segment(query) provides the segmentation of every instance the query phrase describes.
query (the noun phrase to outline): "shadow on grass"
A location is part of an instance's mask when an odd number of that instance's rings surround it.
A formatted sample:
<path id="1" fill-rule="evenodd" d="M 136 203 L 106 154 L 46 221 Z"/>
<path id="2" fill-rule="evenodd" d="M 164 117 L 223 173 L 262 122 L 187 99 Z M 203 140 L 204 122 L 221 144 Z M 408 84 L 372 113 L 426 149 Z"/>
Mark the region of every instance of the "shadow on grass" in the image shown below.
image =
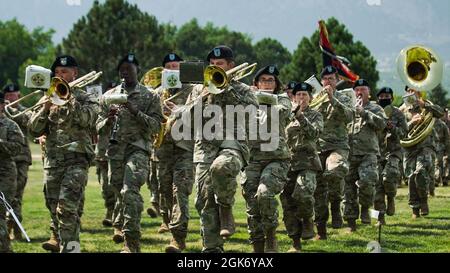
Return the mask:
<path id="1" fill-rule="evenodd" d="M 94 234 L 100 234 L 111 235 L 111 237 L 113 233 L 113 229 L 112 227 L 110 228 L 83 228 L 81 231 L 81 233 Z"/>
<path id="2" fill-rule="evenodd" d="M 399 223 L 394 226 L 399 227 L 401 227 L 409 229 L 416 229 L 431 230 L 435 229 L 439 230 L 446 231 L 450 230 L 450 224 L 441 224 L 431 223 L 415 224 L 411 224 Z"/>

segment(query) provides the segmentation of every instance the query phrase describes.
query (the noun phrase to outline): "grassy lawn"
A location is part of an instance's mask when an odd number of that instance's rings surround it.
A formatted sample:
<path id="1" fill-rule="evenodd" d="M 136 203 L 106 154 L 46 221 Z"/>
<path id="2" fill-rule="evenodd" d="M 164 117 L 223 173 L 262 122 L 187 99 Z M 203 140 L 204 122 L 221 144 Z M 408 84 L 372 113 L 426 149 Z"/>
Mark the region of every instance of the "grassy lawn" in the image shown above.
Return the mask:
<path id="1" fill-rule="evenodd" d="M 408 193 L 407 188 L 400 188 L 397 197 L 397 215 L 387 218 L 387 226 L 383 226 L 382 241 L 382 247 L 389 252 L 427 253 L 432 252 L 450 252 L 450 188 L 438 187 L 436 191 L 436 197 L 430 199 L 430 216 L 415 221 L 411 220 L 411 211 L 407 205 Z M 39 158 L 35 157 L 29 173 L 29 181 L 25 192 L 23 209 L 24 219 L 23 224 L 31 239 L 31 243 L 19 242 L 13 242 L 13 251 L 32 253 L 45 252 L 41 247 L 41 243 L 48 239 L 50 232 L 48 228 L 50 221 L 49 214 L 45 206 L 42 188 L 42 166 Z M 103 227 L 101 223 L 105 211 L 101 194 L 101 188 L 95 175 L 95 168 L 91 168 L 86 194 L 85 214 L 82 219 L 81 248 L 82 252 L 119 252 L 122 246 L 114 243 L 111 239 L 112 229 Z M 369 242 L 377 239 L 377 229 L 374 225 L 368 226 L 358 225 L 359 229 L 355 234 L 346 234 L 345 229 L 335 230 L 329 228 L 329 239 L 325 241 L 304 241 L 303 252 L 367 252 L 366 247 Z M 245 203 L 238 189 L 234 213 L 237 224 L 237 232 L 225 245 L 225 251 L 230 252 L 251 252 L 252 248 L 248 243 L 248 237 L 246 225 Z M 157 230 L 161 222 L 161 218 L 151 219 L 143 211 L 142 224 L 142 240 L 141 247 L 143 252 L 163 252 L 171 237 L 169 233 L 158 235 Z M 187 252 L 201 252 L 201 237 L 199 231 L 199 217 L 193 205 L 196 189 L 191 197 L 191 218 L 187 243 Z M 280 226 L 278 230 L 280 251 L 285 252 L 290 248 L 290 241 L 286 234 L 284 226 L 280 216 Z M 149 192 L 145 186 L 140 190 L 148 207 L 149 202 Z M 39 147 L 32 143 L 32 150 L 35 155 L 40 155 Z"/>

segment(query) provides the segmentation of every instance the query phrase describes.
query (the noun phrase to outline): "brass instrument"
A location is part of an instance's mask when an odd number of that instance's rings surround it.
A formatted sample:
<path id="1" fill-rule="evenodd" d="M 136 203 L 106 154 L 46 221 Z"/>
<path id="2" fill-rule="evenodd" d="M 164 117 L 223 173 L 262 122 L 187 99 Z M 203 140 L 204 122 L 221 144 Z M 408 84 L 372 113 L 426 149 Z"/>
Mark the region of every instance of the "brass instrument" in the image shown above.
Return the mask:
<path id="1" fill-rule="evenodd" d="M 118 142 L 116 136 L 119 129 L 119 119 L 118 112 L 116 112 L 114 116 L 114 122 L 111 130 L 109 142 L 111 144 L 117 144 Z M 114 92 L 112 93 L 119 94 L 123 94 L 124 88 L 124 79 L 122 79 L 120 85 L 116 86 L 113 90 L 117 90 L 119 92 Z"/>
<path id="2" fill-rule="evenodd" d="M 397 67 L 400 77 L 407 86 L 418 91 L 430 91 L 441 83 L 443 72 L 443 64 L 439 56 L 432 49 L 418 45 L 415 45 L 404 48 L 400 53 L 397 59 Z M 432 132 L 435 121 L 433 114 L 423 109 L 421 113 L 422 120 L 416 124 L 410 129 L 406 138 L 400 141 L 401 146 L 406 148 L 415 146 L 427 138 Z M 428 103 L 432 104 L 429 100 Z"/>
<path id="3" fill-rule="evenodd" d="M 51 81 L 50 88 L 46 91 L 41 90 L 37 90 L 19 99 L 14 102 L 5 105 L 5 112 L 9 118 L 13 119 L 18 117 L 22 115 L 27 112 L 32 111 L 38 108 L 49 101 L 56 105 L 60 106 L 64 105 L 69 102 L 72 88 L 82 88 L 98 79 L 101 76 L 102 72 L 97 72 L 93 71 L 80 78 L 69 83 L 67 83 L 64 79 L 57 77 L 52 78 Z M 10 113 L 10 108 L 22 101 L 33 96 L 43 94 L 47 97 L 44 100 L 15 114 Z"/>
<path id="4" fill-rule="evenodd" d="M 227 71 L 225 71 L 221 68 L 217 66 L 211 65 L 207 66 L 204 72 L 204 86 L 207 87 L 209 93 L 214 94 L 218 94 L 222 93 L 225 88 L 233 81 L 237 81 L 250 75 L 253 73 L 258 63 L 254 63 L 250 65 L 248 63 L 244 63 L 234 68 Z"/>
<path id="5" fill-rule="evenodd" d="M 163 110 L 163 117 L 164 119 L 162 123 L 161 121 L 161 125 L 160 130 L 158 134 L 154 136 L 154 140 L 153 144 L 155 148 L 159 148 L 162 144 L 165 136 L 170 129 L 170 117 L 169 117 L 165 115 Z M 169 98 L 170 94 L 168 89 L 164 89 L 160 98 L 163 105 L 162 107 L 164 108 L 166 102 Z"/>
<path id="6" fill-rule="evenodd" d="M 143 77 L 141 79 L 140 83 L 144 85 L 144 86 L 148 86 L 152 88 L 152 89 L 156 89 L 157 87 L 161 85 L 162 77 L 162 71 L 165 69 L 162 67 L 154 67 L 145 73 Z"/>

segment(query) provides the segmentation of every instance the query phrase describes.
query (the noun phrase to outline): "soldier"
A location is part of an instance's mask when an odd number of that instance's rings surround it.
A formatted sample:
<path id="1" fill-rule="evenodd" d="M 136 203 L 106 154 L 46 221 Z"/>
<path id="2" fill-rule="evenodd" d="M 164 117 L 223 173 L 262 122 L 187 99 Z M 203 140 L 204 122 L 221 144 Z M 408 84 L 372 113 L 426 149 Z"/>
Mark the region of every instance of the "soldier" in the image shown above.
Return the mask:
<path id="1" fill-rule="evenodd" d="M 405 158 L 404 162 L 405 174 L 408 180 L 409 192 L 409 204 L 412 209 L 412 218 L 415 219 L 429 214 L 428 197 L 429 184 L 434 183 L 433 178 L 434 171 L 432 155 L 435 144 L 435 134 L 432 133 L 422 141 L 410 147 L 405 148 Z M 422 110 L 426 111 L 436 118 L 441 118 L 444 113 L 442 108 L 423 99 L 421 93 L 412 88 L 406 87 L 407 93 L 413 94 L 416 99 L 411 105 L 403 104 L 400 108 L 405 114 L 408 124 L 409 130 L 419 123 L 423 121 Z"/>
<path id="2" fill-rule="evenodd" d="M 20 153 L 14 159 L 17 169 L 17 185 L 16 194 L 11 204 L 12 207 L 19 221 L 22 221 L 22 202 L 24 190 L 27 183 L 29 166 L 32 164 L 31 153 L 28 142 L 29 141 L 25 141 Z M 12 103 L 18 100 L 20 97 L 19 85 L 15 84 L 10 84 L 5 86 L 3 90 L 6 102 Z M 26 139 L 27 140 L 28 130 L 27 125 L 32 113 L 28 112 L 13 119 L 19 126 Z M 10 215 L 8 222 L 9 235 L 11 240 L 22 240 L 22 233 Z M 25 107 L 19 104 L 15 104 L 12 108 L 10 108 L 13 115 L 25 109 Z"/>
<path id="3" fill-rule="evenodd" d="M 449 154 L 450 148 L 450 141 L 449 130 L 445 121 L 445 116 L 440 119 L 436 119 L 434 127 L 436 138 L 436 158 L 435 162 L 434 181 L 434 185 L 437 187 L 445 182 L 444 179 L 444 157 Z M 430 191 L 430 195 L 434 196 L 434 191 L 432 195 Z"/>
<path id="4" fill-rule="evenodd" d="M 295 96 L 293 94 L 293 90 L 294 88 L 297 84 L 298 83 L 294 81 L 290 81 L 285 87 L 284 89 L 286 93 L 291 101 L 292 102 L 296 101 L 295 100 Z"/>
<path id="5" fill-rule="evenodd" d="M 288 143 L 292 157 L 291 162 L 291 168 L 288 177 L 288 181 L 284 188 L 280 197 L 283 208 L 283 218 L 287 232 L 292 241 L 292 248 L 287 252 L 299 252 L 301 249 L 301 241 L 304 219 L 311 222 L 314 212 L 314 194 L 316 187 L 316 176 L 317 172 L 322 170 L 320 159 L 317 152 L 317 140 L 323 128 L 323 120 L 322 115 L 318 112 L 309 108 L 309 104 L 312 99 L 312 86 L 307 83 L 296 84 L 293 90 L 295 101 L 293 112 L 296 116 L 291 122 L 286 129 L 288 137 Z"/>
<path id="6" fill-rule="evenodd" d="M 30 133 L 35 137 L 46 136 L 44 167 L 44 192 L 46 200 L 46 205 L 49 210 L 52 221 L 51 227 L 52 233 L 49 241 L 43 243 L 42 248 L 54 252 L 71 252 L 71 243 L 79 241 L 80 216 L 78 211 L 88 177 L 88 169 L 91 161 L 94 157 L 91 134 L 91 129 L 97 117 L 98 107 L 97 100 L 78 88 L 71 88 L 69 102 L 62 106 L 52 105 L 52 101 L 48 101 L 34 112 L 29 123 Z M 72 82 L 78 75 L 78 64 L 72 56 L 65 55 L 56 58 L 51 68 L 54 75 L 63 79 L 68 82 Z"/>
<path id="7" fill-rule="evenodd" d="M 443 159 L 443 173 L 442 182 L 443 186 L 448 186 L 448 182 L 450 179 L 450 153 L 447 152 L 444 156 Z M 448 113 L 448 108 L 445 108 L 445 113 L 443 119 L 443 120 L 447 127 L 447 129 L 450 129 L 450 123 Z"/>
<path id="8" fill-rule="evenodd" d="M 162 132 L 163 136 L 163 140 L 159 148 L 155 149 L 155 155 L 158 162 L 157 169 L 157 178 L 159 183 L 160 201 L 160 211 L 163 218 L 163 223 L 158 233 L 168 226 L 172 235 L 171 243 L 164 249 L 168 253 L 178 253 L 183 251 L 186 247 L 185 241 L 187 236 L 189 216 L 189 195 L 191 194 L 194 180 L 193 167 L 193 141 L 174 141 L 171 135 L 171 129 L 174 119 L 171 115 L 171 109 L 173 109 L 178 105 L 184 105 L 194 85 L 189 84 L 182 84 L 181 89 L 176 89 L 160 90 L 162 93 L 163 112 L 166 120 L 162 125 L 166 127 Z M 179 70 L 179 62 L 183 61 L 176 53 L 170 53 L 164 58 L 163 65 L 166 69 L 175 70 Z"/>
<path id="9" fill-rule="evenodd" d="M 323 240 L 327 240 L 326 224 L 329 218 L 328 203 L 331 203 L 332 223 L 332 228 L 341 228 L 343 224 L 341 212 L 341 204 L 343 193 L 344 183 L 344 179 L 348 171 L 348 163 L 347 163 L 349 151 L 347 125 L 352 119 L 353 114 L 351 108 L 351 102 L 350 98 L 336 91 L 338 80 L 337 69 L 331 66 L 326 66 L 321 73 L 321 82 L 324 87 L 324 91 L 328 98 L 325 102 L 318 106 L 317 111 L 320 112 L 324 120 L 324 128 L 319 140 L 320 151 L 319 154 L 324 171 L 317 173 L 317 187 L 314 195 L 315 201 L 315 221 L 318 233 L 316 239 Z"/>
<path id="10" fill-rule="evenodd" d="M 138 82 L 137 77 L 139 69 L 139 64 L 134 54 L 128 54 L 121 59 L 117 67 L 120 78 L 124 80 L 120 90 L 127 93 L 127 101 L 118 108 L 114 105 L 108 106 L 105 101 L 100 102 L 102 110 L 97 122 L 97 128 L 99 132 L 111 132 L 110 141 L 106 153 L 109 166 L 109 182 L 113 186 L 116 202 L 113 215 L 114 239 L 116 243 L 120 242 L 119 237 L 123 237 L 124 245 L 122 252 L 127 253 L 133 253 L 140 252 L 140 239 L 141 235 L 140 228 L 141 215 L 143 208 L 143 200 L 140 194 L 140 188 L 145 182 L 149 174 L 149 158 L 151 146 L 151 135 L 156 134 L 159 130 L 162 121 L 161 106 L 159 98 Z M 105 93 L 105 97 L 117 90 L 112 90 Z"/>
<path id="11" fill-rule="evenodd" d="M 353 89 L 358 100 L 353 121 L 349 126 L 350 141 L 349 172 L 345 179 L 344 217 L 348 224 L 351 232 L 356 231 L 356 220 L 360 215 L 362 224 L 370 224 L 371 220 L 369 212 L 369 208 L 373 205 L 374 201 L 375 186 L 379 178 L 378 169 L 378 158 L 380 155 L 378 137 L 381 131 L 385 129 L 387 119 L 381 106 L 369 101 L 370 91 L 369 84 L 365 79 L 360 79 L 355 82 Z M 359 206 L 361 204 L 361 214 Z"/>
<path id="12" fill-rule="evenodd" d="M 379 179 L 376 184 L 375 195 L 374 208 L 381 212 L 379 216 L 379 224 L 385 224 L 385 214 L 392 216 L 395 214 L 395 198 L 397 191 L 397 185 L 400 184 L 401 176 L 400 170 L 403 168 L 402 163 L 402 148 L 399 141 L 407 134 L 407 125 L 405 116 L 398 108 L 392 105 L 393 99 L 393 90 L 388 87 L 383 87 L 377 94 L 379 104 L 385 111 L 386 115 L 388 118 L 386 128 L 380 135 L 379 147 L 381 156 L 379 162 Z M 387 209 L 386 206 L 385 195 L 387 198 Z"/>
<path id="13" fill-rule="evenodd" d="M 274 252 L 278 252 L 278 248 L 276 234 L 276 229 L 278 226 L 278 202 L 275 195 L 280 194 L 287 180 L 287 175 L 289 168 L 290 155 L 286 140 L 285 129 L 290 120 L 292 106 L 289 98 L 286 94 L 281 94 L 281 83 L 278 77 L 279 72 L 275 65 L 270 65 L 261 69 L 256 73 L 252 84 L 259 90 L 277 96 L 277 105 L 267 105 L 266 112 L 260 114 L 266 117 L 264 122 L 260 120 L 260 122 L 270 124 L 273 117 L 273 110 L 277 111 L 279 142 L 278 147 L 272 151 L 261 151 L 261 144 L 267 142 L 260 140 L 250 141 L 250 161 L 248 165 L 245 169 L 245 177 L 241 182 L 243 195 L 246 201 L 248 229 L 250 236 L 250 243 L 253 245 L 254 253 Z"/>
<path id="14" fill-rule="evenodd" d="M 13 121 L 8 118 L 4 115 L 4 105 L 5 107 L 4 93 L 0 91 L 0 195 L 4 195 L 5 200 L 9 203 L 12 204 L 17 187 L 16 183 L 17 181 L 17 169 L 14 157 L 20 154 L 22 148 L 26 145 L 24 137 L 19 126 Z M 6 207 L 0 199 L 0 253 L 12 252 L 6 220 Z"/>
<path id="15" fill-rule="evenodd" d="M 223 252 L 223 237 L 229 237 L 235 232 L 234 219 L 232 213 L 232 208 L 237 185 L 236 180 L 238 174 L 247 164 L 250 157 L 247 139 L 209 140 L 203 136 L 196 139 L 194 148 L 195 180 L 197 191 L 196 208 L 199 212 L 201 223 L 201 232 L 203 240 L 203 252 Z M 194 111 L 196 107 L 200 108 L 202 113 L 205 108 L 212 105 L 220 107 L 225 114 L 226 105 L 240 105 L 244 106 L 251 105 L 258 105 L 256 99 L 248 86 L 237 81 L 232 81 L 222 93 L 214 95 L 207 92 L 207 88 L 201 85 L 196 86 L 192 92 L 184 111 Z M 216 65 L 227 71 L 234 67 L 233 51 L 228 46 L 217 46 L 208 54 L 207 59 L 211 65 Z M 226 128 L 224 123 L 224 132 L 228 131 L 234 133 L 245 125 L 240 121 L 231 128 Z M 211 118 L 203 117 L 204 124 Z"/>

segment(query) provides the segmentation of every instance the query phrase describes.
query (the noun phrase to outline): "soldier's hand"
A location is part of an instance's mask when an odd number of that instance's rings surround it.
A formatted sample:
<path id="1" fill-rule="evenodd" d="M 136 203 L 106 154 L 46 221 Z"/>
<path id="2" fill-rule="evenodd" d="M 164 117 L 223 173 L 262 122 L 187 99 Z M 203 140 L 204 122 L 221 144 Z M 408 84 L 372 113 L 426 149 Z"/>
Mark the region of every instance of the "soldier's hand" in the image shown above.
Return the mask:
<path id="1" fill-rule="evenodd" d="M 417 101 L 418 105 L 422 108 L 424 108 L 425 104 L 425 103 L 422 99 L 418 99 Z"/>
<path id="2" fill-rule="evenodd" d="M 388 121 L 387 122 L 386 128 L 389 130 L 392 130 L 394 127 L 395 129 L 395 127 L 392 121 L 390 120 Z"/>
<path id="3" fill-rule="evenodd" d="M 52 102 L 49 100 L 44 104 L 44 111 L 46 111 L 46 112 L 50 110 L 51 106 L 53 106 Z"/>
<path id="4" fill-rule="evenodd" d="M 109 121 L 114 120 L 118 113 L 118 109 L 116 108 L 111 108 L 108 113 L 107 117 Z"/>
<path id="5" fill-rule="evenodd" d="M 413 124 L 416 124 L 422 121 L 422 116 L 419 114 L 417 114 L 411 118 L 413 119 L 411 120 Z"/>
<path id="6" fill-rule="evenodd" d="M 332 86 L 328 85 L 324 87 L 324 90 L 327 94 L 330 101 L 331 101 L 334 95 L 334 90 Z"/>
<path id="7" fill-rule="evenodd" d="M 360 105 L 358 105 L 354 108 L 356 108 L 356 113 L 360 115 L 364 112 L 364 108 Z"/>

